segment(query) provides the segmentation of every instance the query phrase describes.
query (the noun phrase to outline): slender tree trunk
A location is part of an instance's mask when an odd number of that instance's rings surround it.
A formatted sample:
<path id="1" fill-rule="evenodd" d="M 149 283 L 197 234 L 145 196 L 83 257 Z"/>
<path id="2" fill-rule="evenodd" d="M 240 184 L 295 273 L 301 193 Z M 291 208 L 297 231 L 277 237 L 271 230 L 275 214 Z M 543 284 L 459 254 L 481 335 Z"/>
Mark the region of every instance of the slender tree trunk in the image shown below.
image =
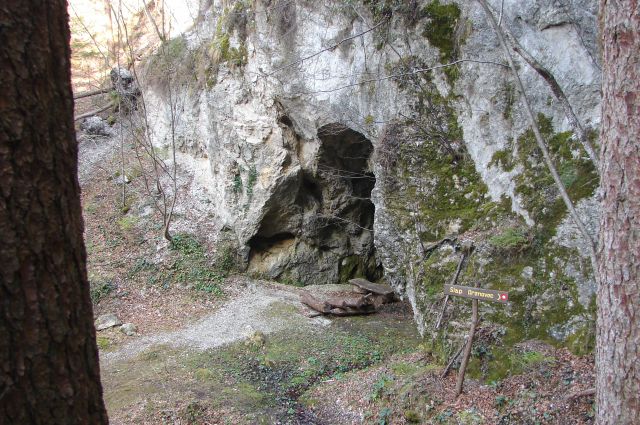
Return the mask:
<path id="1" fill-rule="evenodd" d="M 103 402 L 94 326 L 86 272 L 86 256 L 82 236 L 83 228 L 77 176 L 77 145 L 74 132 L 72 92 L 70 82 L 70 59 L 68 17 L 65 0 L 3 0 L 0 9 L 0 162 L 0 344 L 0 424 L 95 424 L 100 425 L 108 422 Z"/>
<path id="2" fill-rule="evenodd" d="M 602 0 L 600 11 L 602 25 L 603 65 L 603 84 L 601 172 L 602 210 L 598 258 L 598 310 L 596 364 L 597 373 L 596 384 L 597 423 L 616 425 L 637 424 L 640 417 L 640 44 L 640 3 L 636 0 Z"/>

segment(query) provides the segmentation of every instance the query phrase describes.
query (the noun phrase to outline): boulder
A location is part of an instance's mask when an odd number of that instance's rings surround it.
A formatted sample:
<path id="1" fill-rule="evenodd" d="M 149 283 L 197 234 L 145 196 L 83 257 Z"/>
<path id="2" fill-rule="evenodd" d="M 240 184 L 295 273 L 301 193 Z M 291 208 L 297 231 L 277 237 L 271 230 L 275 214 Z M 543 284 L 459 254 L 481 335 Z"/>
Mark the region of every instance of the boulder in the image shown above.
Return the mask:
<path id="1" fill-rule="evenodd" d="M 120 327 L 120 331 L 128 336 L 133 336 L 135 335 L 137 331 L 137 327 L 132 323 L 126 323 L 121 326 Z"/>
<path id="2" fill-rule="evenodd" d="M 89 135 L 108 136 L 112 135 L 112 130 L 110 126 L 107 121 L 98 116 L 92 116 L 83 120 L 80 125 L 80 129 Z"/>
<path id="3" fill-rule="evenodd" d="M 99 331 L 120 325 L 122 323 L 115 314 L 105 314 L 98 317 L 95 321 L 95 327 L 97 331 Z"/>

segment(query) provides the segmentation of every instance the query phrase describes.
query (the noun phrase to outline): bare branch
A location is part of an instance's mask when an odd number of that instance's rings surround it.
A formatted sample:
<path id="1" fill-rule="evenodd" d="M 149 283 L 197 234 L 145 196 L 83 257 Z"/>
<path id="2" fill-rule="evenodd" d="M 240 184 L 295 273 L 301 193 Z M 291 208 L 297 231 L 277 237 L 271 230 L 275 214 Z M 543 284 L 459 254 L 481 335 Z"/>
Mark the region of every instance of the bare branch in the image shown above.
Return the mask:
<path id="1" fill-rule="evenodd" d="M 114 104 L 113 103 L 109 103 L 109 104 L 105 106 L 100 108 L 75 117 L 74 121 L 78 121 L 78 120 L 90 117 L 107 110 L 114 106 Z"/>
<path id="2" fill-rule="evenodd" d="M 104 88 L 106 89 L 100 89 L 84 92 L 79 93 L 76 95 L 74 95 L 74 100 L 80 99 L 82 98 L 89 97 L 101 94 L 109 93 L 112 90 L 108 88 Z"/>

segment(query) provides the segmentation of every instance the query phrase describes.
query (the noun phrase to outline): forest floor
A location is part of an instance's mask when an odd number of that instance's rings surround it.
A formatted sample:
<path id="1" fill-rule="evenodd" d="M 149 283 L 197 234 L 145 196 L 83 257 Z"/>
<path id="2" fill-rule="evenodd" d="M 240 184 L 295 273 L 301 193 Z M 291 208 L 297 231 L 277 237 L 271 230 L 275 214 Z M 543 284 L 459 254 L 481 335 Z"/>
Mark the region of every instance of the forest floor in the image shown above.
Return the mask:
<path id="1" fill-rule="evenodd" d="M 519 345 L 511 364 L 519 365 L 503 379 L 489 382 L 468 378 L 462 397 L 454 398 L 456 369 L 442 378 L 443 362 L 429 354 L 415 327 L 410 307 L 403 303 L 388 304 L 376 315 L 346 318 L 308 318 L 310 312 L 298 301 L 302 290 L 317 294 L 349 290 L 346 286 L 326 285 L 301 288 L 235 274 L 233 252 L 210 236 L 219 230 L 206 199 L 187 171 L 181 169 L 178 188 L 181 202 L 177 211 L 173 245 L 165 242 L 144 183 L 144 172 L 130 146 L 124 146 L 125 173 L 130 181 L 122 194 L 120 148 L 118 138 L 82 139 L 79 164 L 90 284 L 95 316 L 110 313 L 135 326 L 135 333 L 126 336 L 117 326 L 97 332 L 105 400 L 112 424 L 432 424 L 593 424 L 593 396 L 567 398 L 571 394 L 593 386 L 593 358 L 575 356 L 566 350 L 532 340 Z"/>

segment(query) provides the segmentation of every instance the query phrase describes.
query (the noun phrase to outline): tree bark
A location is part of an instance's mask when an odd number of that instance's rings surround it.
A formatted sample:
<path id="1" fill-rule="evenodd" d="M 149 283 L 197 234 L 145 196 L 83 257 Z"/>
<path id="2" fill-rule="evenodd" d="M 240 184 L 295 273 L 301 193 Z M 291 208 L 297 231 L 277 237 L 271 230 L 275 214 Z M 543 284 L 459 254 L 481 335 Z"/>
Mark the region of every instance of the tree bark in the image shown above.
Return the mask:
<path id="1" fill-rule="evenodd" d="M 636 0 L 602 0 L 600 10 L 603 53 L 603 82 L 601 172 L 602 211 L 598 255 L 598 305 L 596 367 L 596 384 L 597 424 L 622 425 L 636 423 L 640 417 L 640 165 L 640 6 Z"/>
<path id="2" fill-rule="evenodd" d="M 640 144 L 637 137 L 640 132 L 640 12 L 637 0 L 602 0 L 600 13 L 603 25 L 603 47 L 604 51 L 602 124 L 601 181 L 603 200 L 598 255 L 592 255 L 598 281 L 598 323 L 596 356 L 597 378 L 597 423 L 602 424 L 633 424 L 640 415 L 640 368 L 638 361 L 640 342 L 640 231 Z M 560 191 L 584 237 L 589 238 L 567 197 Z M 493 26 L 497 27 L 485 0 L 477 0 L 487 13 Z M 557 173 L 551 169 L 554 179 L 558 185 Z M 497 30 L 500 41 L 505 46 L 498 29 Z"/>
<path id="3" fill-rule="evenodd" d="M 99 377 L 98 356 L 86 270 L 86 255 L 82 236 L 83 230 L 77 173 L 77 149 L 73 121 L 73 100 L 70 82 L 70 56 L 68 19 L 65 0 L 3 0 L 0 10 L 0 183 L 0 349 L 0 424 L 108 424 Z"/>

